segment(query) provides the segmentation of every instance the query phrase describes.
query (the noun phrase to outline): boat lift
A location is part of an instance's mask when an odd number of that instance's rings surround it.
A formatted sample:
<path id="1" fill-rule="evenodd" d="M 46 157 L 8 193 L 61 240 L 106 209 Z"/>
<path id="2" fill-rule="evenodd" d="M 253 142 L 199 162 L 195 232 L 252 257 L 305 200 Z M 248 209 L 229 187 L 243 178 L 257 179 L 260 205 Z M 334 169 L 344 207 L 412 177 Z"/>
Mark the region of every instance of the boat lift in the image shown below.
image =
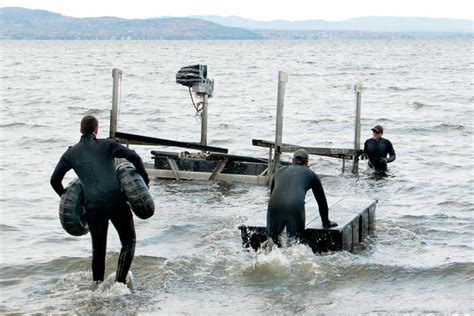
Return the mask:
<path id="1" fill-rule="evenodd" d="M 274 174 L 280 165 L 285 165 L 290 163 L 281 160 L 282 153 L 287 152 L 291 153 L 301 148 L 307 150 L 309 154 L 325 156 L 342 159 L 342 172 L 345 172 L 345 160 L 353 160 L 352 174 L 357 174 L 359 156 L 362 152 L 360 148 L 360 121 L 362 85 L 355 85 L 356 104 L 354 148 L 324 148 L 282 143 L 284 102 L 288 73 L 280 71 L 278 75 L 278 84 L 276 126 L 275 141 L 252 139 L 252 145 L 269 148 L 268 158 L 258 158 L 246 156 L 228 154 L 228 148 L 215 147 L 207 145 L 208 99 L 212 97 L 214 81 L 207 78 L 207 65 L 195 65 L 181 68 L 176 75 L 176 82 L 186 86 L 202 99 L 198 104 L 201 115 L 201 143 L 185 142 L 127 133 L 117 131 L 119 99 L 122 77 L 122 70 L 115 68 L 112 72 L 113 81 L 112 104 L 109 138 L 116 139 L 120 142 L 127 145 L 165 146 L 199 150 L 195 153 L 152 150 L 154 163 L 145 162 L 145 167 L 151 177 L 180 180 L 202 180 L 249 183 L 261 185 L 269 185 Z"/>

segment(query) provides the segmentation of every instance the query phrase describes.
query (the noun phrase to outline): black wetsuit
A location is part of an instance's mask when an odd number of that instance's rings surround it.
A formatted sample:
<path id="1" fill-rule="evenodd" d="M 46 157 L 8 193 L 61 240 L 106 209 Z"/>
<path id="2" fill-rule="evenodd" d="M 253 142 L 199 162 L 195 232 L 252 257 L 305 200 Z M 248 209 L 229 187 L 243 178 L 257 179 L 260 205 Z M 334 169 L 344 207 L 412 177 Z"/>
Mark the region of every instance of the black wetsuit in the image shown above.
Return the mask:
<path id="1" fill-rule="evenodd" d="M 387 171 L 387 164 L 395 160 L 396 156 L 394 149 L 391 142 L 387 139 L 381 138 L 378 140 L 371 138 L 365 141 L 364 148 L 364 153 L 368 156 L 369 160 L 369 166 L 377 171 Z M 387 159 L 387 153 L 390 156 Z"/>
<path id="2" fill-rule="evenodd" d="M 118 180 L 114 158 L 125 158 L 134 165 L 138 173 L 142 175 L 147 184 L 149 180 L 143 162 L 136 152 L 127 148 L 113 140 L 105 139 L 96 139 L 94 135 L 88 134 L 82 136 L 79 142 L 64 153 L 58 163 L 51 177 L 51 184 L 56 193 L 61 196 L 64 192 L 62 181 L 65 175 L 72 168 L 81 181 L 83 188 L 87 220 L 92 239 L 93 256 L 92 261 L 93 281 L 100 281 L 104 280 L 107 233 L 109 220 L 112 222 L 118 233 L 122 246 L 119 258 L 116 277 L 117 281 L 124 283 L 134 255 L 136 236 L 132 214 Z"/>
<path id="3" fill-rule="evenodd" d="M 276 174 L 271 187 L 271 194 L 268 206 L 267 217 L 267 234 L 277 243 L 278 237 L 285 227 L 290 237 L 295 237 L 299 238 L 303 236 L 305 227 L 305 200 L 306 192 L 311 188 L 318 204 L 320 216 L 323 223 L 329 222 L 327 201 L 325 195 L 322 185 L 317 175 L 305 165 L 292 165 L 281 167 Z"/>

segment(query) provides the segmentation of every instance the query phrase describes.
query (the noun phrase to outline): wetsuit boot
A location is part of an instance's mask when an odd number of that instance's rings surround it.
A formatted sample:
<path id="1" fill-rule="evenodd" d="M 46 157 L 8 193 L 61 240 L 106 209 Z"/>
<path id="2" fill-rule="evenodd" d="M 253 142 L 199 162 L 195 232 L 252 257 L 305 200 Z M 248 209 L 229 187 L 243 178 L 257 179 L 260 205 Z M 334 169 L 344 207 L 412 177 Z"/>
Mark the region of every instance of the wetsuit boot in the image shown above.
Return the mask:
<path id="1" fill-rule="evenodd" d="M 134 255 L 135 248 L 135 244 L 133 241 L 133 243 L 126 245 L 123 246 L 120 253 L 118 263 L 115 282 L 120 282 L 126 284 L 126 278 L 132 262 Z"/>

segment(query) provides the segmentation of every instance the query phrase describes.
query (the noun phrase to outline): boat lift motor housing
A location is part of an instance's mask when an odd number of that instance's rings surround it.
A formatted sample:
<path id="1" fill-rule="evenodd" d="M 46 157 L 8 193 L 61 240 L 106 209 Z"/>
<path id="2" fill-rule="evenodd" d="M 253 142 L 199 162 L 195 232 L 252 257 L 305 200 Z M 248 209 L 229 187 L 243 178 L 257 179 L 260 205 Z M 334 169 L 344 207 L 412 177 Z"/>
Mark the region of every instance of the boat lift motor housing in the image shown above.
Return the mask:
<path id="1" fill-rule="evenodd" d="M 199 95 L 208 95 L 208 97 L 212 97 L 214 86 L 214 80 L 208 79 L 207 76 L 207 65 L 203 65 L 197 64 L 198 65 L 187 66 L 182 68 L 177 72 L 176 77 L 176 82 L 187 87 L 192 88 L 193 92 Z"/>

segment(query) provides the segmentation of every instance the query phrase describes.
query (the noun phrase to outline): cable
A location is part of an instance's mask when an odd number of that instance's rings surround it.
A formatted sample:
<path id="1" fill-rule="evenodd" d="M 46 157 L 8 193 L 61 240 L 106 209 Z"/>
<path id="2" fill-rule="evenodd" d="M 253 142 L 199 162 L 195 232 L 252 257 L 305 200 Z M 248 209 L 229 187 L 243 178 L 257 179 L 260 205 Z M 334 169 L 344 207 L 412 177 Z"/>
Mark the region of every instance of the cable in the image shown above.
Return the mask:
<path id="1" fill-rule="evenodd" d="M 196 111 L 195 117 L 197 122 L 199 122 L 202 120 L 203 102 L 198 102 L 196 106 L 196 104 L 193 97 L 191 90 L 191 87 L 188 87 L 189 92 L 192 103 Z"/>
<path id="2" fill-rule="evenodd" d="M 188 87 L 189 92 L 192 103 L 197 112 L 199 112 L 199 111 L 194 101 L 191 90 L 191 87 Z"/>
<path id="3" fill-rule="evenodd" d="M 194 107 L 196 111 L 197 112 L 201 112 L 203 109 L 203 102 L 198 102 L 196 106 L 196 102 L 195 104 L 193 96 L 191 90 L 191 89 L 192 88 L 188 87 L 189 93 Z"/>

